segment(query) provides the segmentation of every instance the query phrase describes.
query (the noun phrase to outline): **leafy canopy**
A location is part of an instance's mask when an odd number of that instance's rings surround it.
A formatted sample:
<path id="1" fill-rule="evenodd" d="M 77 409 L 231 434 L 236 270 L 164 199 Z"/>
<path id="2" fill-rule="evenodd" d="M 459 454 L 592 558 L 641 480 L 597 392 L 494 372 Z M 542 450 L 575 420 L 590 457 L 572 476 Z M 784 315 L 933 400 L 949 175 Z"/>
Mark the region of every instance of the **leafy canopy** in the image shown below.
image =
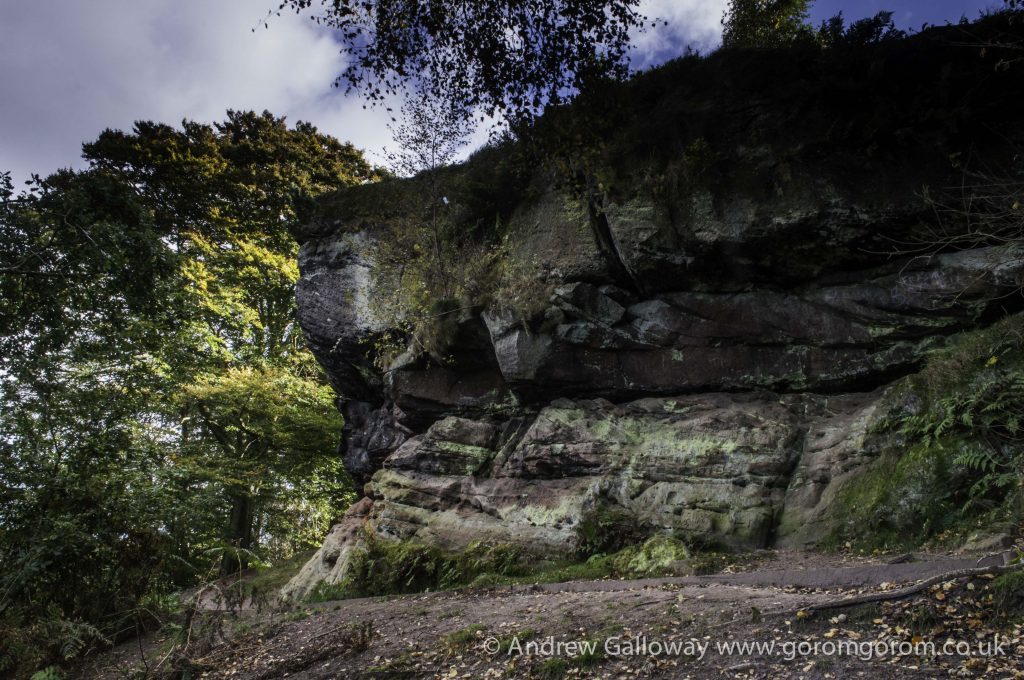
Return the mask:
<path id="1" fill-rule="evenodd" d="M 348 64 L 336 82 L 361 92 L 375 103 L 409 88 L 470 110 L 478 108 L 491 115 L 501 113 L 514 120 L 536 116 L 548 102 L 558 101 L 580 89 L 589 79 L 625 75 L 630 31 L 643 28 L 646 19 L 636 11 L 640 0 L 454 0 L 446 3 L 427 0 L 322 0 L 323 10 L 312 18 L 334 29 Z M 278 10 L 311 11 L 315 0 L 283 0 Z"/>
<path id="2" fill-rule="evenodd" d="M 807 30 L 810 0 L 730 0 L 723 22 L 723 47 L 751 47 L 762 48 L 781 47 L 792 43 L 802 33 Z"/>
<path id="3" fill-rule="evenodd" d="M 295 314 L 296 245 L 289 233 L 314 197 L 339 186 L 373 180 L 377 174 L 358 151 L 301 123 L 293 127 L 268 113 L 232 112 L 217 126 L 185 121 L 181 128 L 141 121 L 131 132 L 108 130 L 83 148 L 90 167 L 82 172 L 63 171 L 35 181 L 28 191 L 16 196 L 8 174 L 0 175 L 0 464 L 0 674 L 17 673 L 81 650 L 83 645 L 146 621 L 145 597 L 193 583 L 218 564 L 238 569 L 245 560 L 221 560 L 221 555 L 281 558 L 317 543 L 350 496 L 351 486 L 334 452 L 341 425 L 331 393 L 303 341 Z"/>

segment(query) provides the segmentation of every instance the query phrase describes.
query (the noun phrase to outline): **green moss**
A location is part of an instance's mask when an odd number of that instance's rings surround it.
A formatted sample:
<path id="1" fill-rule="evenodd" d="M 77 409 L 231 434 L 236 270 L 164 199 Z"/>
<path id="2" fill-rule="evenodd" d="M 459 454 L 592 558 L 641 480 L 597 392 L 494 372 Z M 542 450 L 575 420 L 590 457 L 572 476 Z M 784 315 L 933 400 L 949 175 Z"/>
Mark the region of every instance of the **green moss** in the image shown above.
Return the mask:
<path id="1" fill-rule="evenodd" d="M 647 540 L 637 551 L 629 555 L 624 555 L 620 563 L 617 559 L 616 564 L 620 571 L 641 576 L 649 576 L 672 573 L 678 569 L 680 564 L 686 561 L 690 556 L 688 549 L 682 542 L 669 536 L 657 535 Z"/>
<path id="2" fill-rule="evenodd" d="M 920 444 L 905 451 L 889 450 L 873 463 L 866 472 L 842 488 L 832 512 L 843 521 L 825 542 L 834 546 L 850 541 L 865 549 L 881 549 L 914 547 L 951 524 L 956 509 L 952 502 L 950 473 L 956 449 L 952 442 L 937 443 Z"/>
<path id="3" fill-rule="evenodd" d="M 550 560 L 514 545 L 477 542 L 460 552 L 449 552 L 414 542 L 387 541 L 373 537 L 367 539 L 367 548 L 355 556 L 347 580 L 337 584 L 320 584 L 307 598 L 307 602 L 319 602 L 375 595 L 379 596 L 446 589 L 463 586 L 486 588 L 528 584 L 679 575 L 683 570 L 687 573 L 711 573 L 719 571 L 730 561 L 726 555 L 718 553 L 693 553 L 677 538 L 659 534 L 652 537 L 639 537 L 636 542 L 609 553 L 595 554 L 582 561 L 567 559 Z"/>
<path id="4" fill-rule="evenodd" d="M 435 444 L 439 449 L 455 455 L 463 459 L 464 466 L 461 471 L 463 475 L 471 476 L 476 474 L 489 463 L 495 454 L 493 450 L 482 447 L 457 443 L 449 441 L 440 441 Z"/>

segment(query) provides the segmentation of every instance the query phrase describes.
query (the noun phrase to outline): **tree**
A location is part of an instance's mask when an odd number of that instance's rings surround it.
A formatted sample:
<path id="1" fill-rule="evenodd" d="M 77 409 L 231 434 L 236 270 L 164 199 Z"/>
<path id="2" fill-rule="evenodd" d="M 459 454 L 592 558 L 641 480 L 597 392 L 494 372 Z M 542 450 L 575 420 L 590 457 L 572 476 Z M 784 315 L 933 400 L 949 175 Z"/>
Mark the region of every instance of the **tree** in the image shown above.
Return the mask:
<path id="1" fill-rule="evenodd" d="M 378 102 L 407 88 L 489 114 L 502 113 L 515 120 L 536 115 L 548 103 L 570 96 L 592 78 L 623 76 L 627 71 L 626 59 L 630 32 L 642 28 L 647 20 L 636 11 L 640 0 L 454 0 L 446 3 L 427 0 L 323 0 L 324 11 L 313 18 L 335 29 L 348 65 L 336 82 L 363 92 L 372 101 Z M 279 10 L 310 11 L 315 0 L 282 0 Z"/>
<path id="2" fill-rule="evenodd" d="M 406 100 L 401 109 L 401 123 L 390 127 L 397 149 L 386 156 L 393 174 L 410 178 L 395 195 L 403 205 L 402 216 L 383 223 L 374 247 L 371 272 L 373 291 L 370 302 L 374 313 L 389 329 L 376 340 L 377 362 L 383 369 L 399 354 L 411 348 L 413 355 L 429 354 L 437 363 L 444 363 L 458 327 L 459 314 L 479 302 L 479 291 L 491 286 L 498 249 L 482 243 L 475 225 L 465 219 L 465 181 L 457 170 L 448 167 L 469 136 L 472 129 L 461 108 L 449 101 L 418 94 Z"/>
<path id="3" fill-rule="evenodd" d="M 167 303 L 176 278 L 175 255 L 161 242 L 164 237 L 133 190 L 107 174 L 61 172 L 33 183 L 32 190 L 16 197 L 7 185 L 0 215 L 0 484 L 0 671 L 14 673 L 54 654 L 66 656 L 129 625 L 141 597 L 161 585 L 178 563 L 177 543 L 166 530 L 178 511 L 200 526 L 210 519 L 193 496 L 171 497 L 159 409 L 151 401 L 167 386 L 153 360 L 173 326 L 173 306 Z"/>
<path id="4" fill-rule="evenodd" d="M 723 47 L 771 48 L 784 46 L 794 43 L 802 34 L 810 35 L 810 30 L 807 25 L 811 0 L 730 0 L 729 6 L 723 18 Z"/>
<path id="5" fill-rule="evenodd" d="M 320 193 L 377 176 L 358 151 L 302 123 L 292 128 L 271 114 L 229 113 L 227 121 L 213 127 L 186 121 L 180 129 L 141 121 L 132 132 L 108 131 L 83 148 L 90 168 L 35 180 L 29 190 L 16 196 L 7 173 L 0 178 L 0 466 L 0 674 L 27 669 L 51 654 L 76 653 L 86 641 L 115 634 L 143 616 L 139 603 L 148 594 L 191 584 L 223 554 L 283 555 L 317 542 L 352 490 L 333 453 L 341 425 L 325 383 L 295 321 L 296 245 L 289 234 L 305 205 Z M 233 569 L 245 563 L 229 557 L 222 564 Z"/>
<path id="6" fill-rule="evenodd" d="M 402 107 L 400 124 L 389 126 L 396 148 L 386 156 L 391 169 L 398 176 L 410 177 L 420 175 L 426 189 L 419 194 L 426 205 L 414 209 L 414 213 L 424 215 L 428 223 L 433 256 L 430 260 L 434 280 L 444 298 L 451 297 L 452 285 L 446 259 L 441 251 L 444 238 L 441 232 L 442 211 L 449 200 L 442 193 L 442 183 L 438 170 L 451 162 L 459 150 L 466 144 L 470 129 L 468 117 L 463 109 L 450 101 L 427 96 L 421 94 L 406 99 Z"/>
<path id="7" fill-rule="evenodd" d="M 888 11 L 882 11 L 871 17 L 855 21 L 847 27 L 841 12 L 821 24 L 818 33 L 819 42 L 825 47 L 831 48 L 840 47 L 851 47 L 855 48 L 892 40 L 898 40 L 906 37 L 906 33 L 896 27 L 892 17 L 893 13 Z"/>
<path id="8" fill-rule="evenodd" d="M 299 218 L 301 206 L 315 196 L 343 185 L 374 179 L 376 172 L 351 145 L 342 144 L 302 122 L 293 129 L 269 113 L 229 112 L 227 121 L 212 127 L 186 122 L 180 131 L 163 125 L 138 123 L 133 135 L 109 130 L 83 149 L 93 168 L 114 174 L 138 189 L 153 210 L 156 223 L 171 225 L 179 266 L 181 286 L 176 294 L 183 311 L 174 344 L 166 346 L 163 356 L 181 397 L 176 402 L 187 466 L 222 489 L 231 507 L 223 536 L 230 546 L 243 551 L 226 556 L 225 571 L 245 566 L 258 524 L 266 527 L 273 494 L 260 492 L 256 477 L 289 479 L 275 455 L 298 465 L 300 460 L 275 444 L 270 431 L 244 432 L 248 418 L 268 418 L 284 428 L 289 422 L 247 412 L 228 387 L 238 385 L 244 369 L 268 379 L 243 381 L 254 404 L 275 398 L 264 392 L 293 387 L 285 393 L 296 400 L 301 393 L 322 394 L 322 378 L 296 324 L 294 287 L 298 277 L 296 245 L 289 232 Z M 317 443 L 322 454 L 334 453 L 325 443 L 340 430 L 340 420 L 318 419 L 317 424 L 328 429 L 328 440 L 310 431 L 306 436 Z M 338 500 L 337 488 L 320 497 L 322 513 L 331 513 L 330 502 Z M 329 459 L 307 452 L 311 460 L 330 469 Z M 251 472 L 243 478 L 233 474 L 240 464 Z M 338 487 L 343 487 L 347 478 L 337 473 Z M 203 395 L 194 391 L 197 384 L 207 388 Z M 262 488 L 284 488 L 269 481 Z M 294 383 L 280 383 L 289 375 Z"/>
<path id="9" fill-rule="evenodd" d="M 196 384 L 185 386 L 178 397 L 189 419 L 193 419 L 210 438 L 195 438 L 186 444 L 183 463 L 198 477 L 213 481 L 224 488 L 231 503 L 227 540 L 233 549 L 225 552 L 223 571 L 230 573 L 242 568 L 261 537 L 269 506 L 293 490 L 301 488 L 304 498 L 325 501 L 337 508 L 351 490 L 335 449 L 342 421 L 333 403 L 333 394 L 328 385 L 297 375 L 279 365 L 260 368 L 244 367 L 203 375 Z"/>

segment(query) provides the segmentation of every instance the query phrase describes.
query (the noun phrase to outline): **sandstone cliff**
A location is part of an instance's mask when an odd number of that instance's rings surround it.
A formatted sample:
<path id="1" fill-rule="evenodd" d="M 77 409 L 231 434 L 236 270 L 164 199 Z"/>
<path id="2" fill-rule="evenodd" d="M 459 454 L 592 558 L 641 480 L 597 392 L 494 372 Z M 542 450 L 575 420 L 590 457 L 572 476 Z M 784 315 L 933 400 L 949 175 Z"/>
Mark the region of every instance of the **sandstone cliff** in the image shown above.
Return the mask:
<path id="1" fill-rule="evenodd" d="M 339 581 L 364 525 L 381 537 L 418 540 L 456 550 L 482 538 L 569 553 L 582 517 L 597 508 L 619 508 L 648 528 L 729 546 L 812 545 L 828 534 L 836 491 L 899 439 L 879 423 L 920 407 L 903 379 L 919 370 L 923 357 L 954 335 L 1018 312 L 1024 254 L 1017 244 L 977 242 L 973 248 L 918 248 L 966 227 L 956 216 L 938 215 L 929 196 L 953 200 L 972 158 L 994 165 L 1010 162 L 1021 113 L 1007 98 L 1019 84 L 1016 71 L 996 68 L 996 58 L 964 43 L 955 27 L 854 51 L 727 52 L 679 61 L 604 93 L 609 122 L 590 127 L 582 143 L 595 145 L 573 172 L 582 182 L 558 182 L 553 170 L 506 176 L 496 158 L 515 149 L 488 150 L 451 172 L 450 201 L 478 223 L 496 224 L 502 249 L 499 287 L 516 292 L 463 300 L 450 315 L 445 357 L 409 350 L 383 367 L 374 342 L 389 326 L 374 306 L 375 255 L 418 180 L 355 188 L 323 202 L 301 235 L 299 302 L 301 325 L 337 391 L 346 424 L 341 450 L 346 466 L 366 493 L 287 591 L 299 595 L 319 581 Z M 582 118 L 593 97 L 558 115 Z"/>

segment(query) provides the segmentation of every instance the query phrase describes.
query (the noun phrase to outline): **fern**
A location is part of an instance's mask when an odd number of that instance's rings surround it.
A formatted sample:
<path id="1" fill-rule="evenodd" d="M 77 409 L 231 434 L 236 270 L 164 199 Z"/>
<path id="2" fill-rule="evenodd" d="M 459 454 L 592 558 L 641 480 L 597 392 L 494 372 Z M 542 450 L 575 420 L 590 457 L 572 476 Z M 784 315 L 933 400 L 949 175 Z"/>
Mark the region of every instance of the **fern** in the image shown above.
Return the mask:
<path id="1" fill-rule="evenodd" d="M 33 674 L 30 680 L 63 680 L 64 676 L 60 669 L 54 666 L 50 666 Z"/>
<path id="2" fill-rule="evenodd" d="M 898 417 L 897 423 L 909 446 L 943 447 L 954 446 L 959 449 L 950 461 L 949 490 L 959 517 L 963 518 L 980 510 L 990 510 L 1006 502 L 1019 484 L 1024 472 L 1024 432 L 1021 427 L 1021 418 L 1024 413 L 1024 328 L 1024 315 L 1015 315 L 984 331 L 965 336 L 956 344 L 933 355 L 917 382 L 926 405 L 918 412 Z"/>
<path id="3" fill-rule="evenodd" d="M 966 469 L 981 472 L 987 472 L 994 471 L 996 464 L 991 452 L 981 449 L 966 449 L 954 458 L 954 463 Z"/>

